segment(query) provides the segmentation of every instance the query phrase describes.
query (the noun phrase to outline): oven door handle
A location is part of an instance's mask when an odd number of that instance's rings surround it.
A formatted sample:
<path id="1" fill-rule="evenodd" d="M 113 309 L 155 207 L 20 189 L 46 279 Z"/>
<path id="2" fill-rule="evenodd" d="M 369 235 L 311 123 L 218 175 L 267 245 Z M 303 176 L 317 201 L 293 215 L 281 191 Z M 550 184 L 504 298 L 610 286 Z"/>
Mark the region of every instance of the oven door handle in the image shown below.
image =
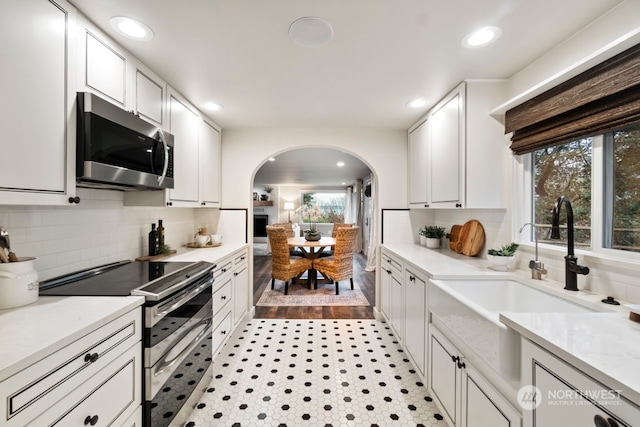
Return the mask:
<path id="1" fill-rule="evenodd" d="M 158 307 L 158 311 L 154 313 L 151 327 L 167 314 L 178 308 L 183 305 L 212 284 L 212 280 L 207 280 L 206 282 L 189 292 L 181 296 L 177 301 L 173 300 L 165 304 Z"/>
<path id="2" fill-rule="evenodd" d="M 209 335 L 213 333 L 213 319 L 209 317 L 203 319 L 181 335 L 180 339 L 175 344 L 157 363 L 156 365 L 149 369 L 151 377 L 146 375 L 147 382 L 146 386 L 147 390 L 146 395 L 147 400 L 152 400 L 174 370 L 173 367 L 180 364 L 188 355 L 192 351 Z M 172 354 L 172 350 L 180 345 L 184 341 L 190 342 L 176 355 Z M 194 338 L 192 332 L 199 328 L 202 328 Z"/>

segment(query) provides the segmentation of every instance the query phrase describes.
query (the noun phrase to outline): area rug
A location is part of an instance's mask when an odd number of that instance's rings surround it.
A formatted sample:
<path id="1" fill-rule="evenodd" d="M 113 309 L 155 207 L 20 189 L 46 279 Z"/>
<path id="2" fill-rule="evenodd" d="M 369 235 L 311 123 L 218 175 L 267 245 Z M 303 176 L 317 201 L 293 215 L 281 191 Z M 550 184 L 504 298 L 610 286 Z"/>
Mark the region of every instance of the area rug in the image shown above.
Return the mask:
<path id="1" fill-rule="evenodd" d="M 266 285 L 265 290 L 256 305 L 259 306 L 366 306 L 370 305 L 368 301 L 358 286 L 357 282 L 354 282 L 354 290 L 351 290 L 349 280 L 340 282 L 340 295 L 335 295 L 335 284 L 319 284 L 317 289 L 307 289 L 307 284 L 289 284 L 288 295 L 284 295 L 284 282 L 276 280 L 275 285 L 275 289 L 271 291 L 271 279 L 269 279 Z"/>

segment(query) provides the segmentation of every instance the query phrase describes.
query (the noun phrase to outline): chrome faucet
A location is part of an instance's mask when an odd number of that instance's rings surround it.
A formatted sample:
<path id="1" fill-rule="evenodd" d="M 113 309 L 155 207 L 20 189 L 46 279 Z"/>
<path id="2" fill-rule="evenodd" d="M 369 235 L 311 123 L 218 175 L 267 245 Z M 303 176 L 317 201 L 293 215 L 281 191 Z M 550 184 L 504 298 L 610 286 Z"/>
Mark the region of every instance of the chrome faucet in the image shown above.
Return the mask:
<path id="1" fill-rule="evenodd" d="M 560 196 L 557 200 L 552 213 L 552 220 L 551 239 L 560 239 L 560 232 L 559 223 L 560 209 L 564 203 L 567 219 L 567 248 L 568 252 L 565 258 L 565 290 L 577 291 L 577 274 L 586 275 L 589 273 L 589 267 L 578 265 L 574 250 L 574 222 L 572 206 L 569 200 L 564 196 Z"/>
<path id="2" fill-rule="evenodd" d="M 538 260 L 538 248 L 537 229 L 534 223 L 528 222 L 521 227 L 520 234 L 528 224 L 533 228 L 534 233 L 535 245 L 535 259 L 529 261 L 529 267 L 531 270 L 531 278 L 537 280 L 541 280 L 543 274 L 547 274 L 547 270 L 544 268 L 544 264 Z"/>

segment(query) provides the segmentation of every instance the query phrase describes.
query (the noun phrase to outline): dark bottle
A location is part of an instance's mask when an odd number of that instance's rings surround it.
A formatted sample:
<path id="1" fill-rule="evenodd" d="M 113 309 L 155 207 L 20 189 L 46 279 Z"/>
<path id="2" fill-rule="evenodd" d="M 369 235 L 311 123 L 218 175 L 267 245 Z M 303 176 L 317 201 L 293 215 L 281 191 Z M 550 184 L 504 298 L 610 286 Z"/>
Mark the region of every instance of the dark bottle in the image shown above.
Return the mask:
<path id="1" fill-rule="evenodd" d="M 151 226 L 152 228 L 148 235 L 148 245 L 149 255 L 151 256 L 158 255 L 158 232 L 156 229 L 156 224 L 152 222 Z"/>
<path id="2" fill-rule="evenodd" d="M 163 225 L 163 220 L 160 219 L 158 222 L 158 229 L 157 227 L 158 239 L 157 254 L 161 253 L 162 248 L 165 244 L 165 229 Z"/>

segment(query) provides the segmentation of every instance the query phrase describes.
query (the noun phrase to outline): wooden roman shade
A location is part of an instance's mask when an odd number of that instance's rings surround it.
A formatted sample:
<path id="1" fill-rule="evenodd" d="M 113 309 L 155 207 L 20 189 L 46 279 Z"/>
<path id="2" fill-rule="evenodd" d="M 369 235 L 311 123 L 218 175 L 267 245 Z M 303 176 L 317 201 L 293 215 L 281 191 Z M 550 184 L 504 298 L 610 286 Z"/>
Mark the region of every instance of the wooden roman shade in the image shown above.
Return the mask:
<path id="1" fill-rule="evenodd" d="M 505 118 L 505 133 L 513 132 L 511 148 L 515 154 L 523 154 L 546 147 L 617 129 L 629 125 L 640 122 L 640 44 L 631 48 L 522 104 L 507 111 Z"/>

